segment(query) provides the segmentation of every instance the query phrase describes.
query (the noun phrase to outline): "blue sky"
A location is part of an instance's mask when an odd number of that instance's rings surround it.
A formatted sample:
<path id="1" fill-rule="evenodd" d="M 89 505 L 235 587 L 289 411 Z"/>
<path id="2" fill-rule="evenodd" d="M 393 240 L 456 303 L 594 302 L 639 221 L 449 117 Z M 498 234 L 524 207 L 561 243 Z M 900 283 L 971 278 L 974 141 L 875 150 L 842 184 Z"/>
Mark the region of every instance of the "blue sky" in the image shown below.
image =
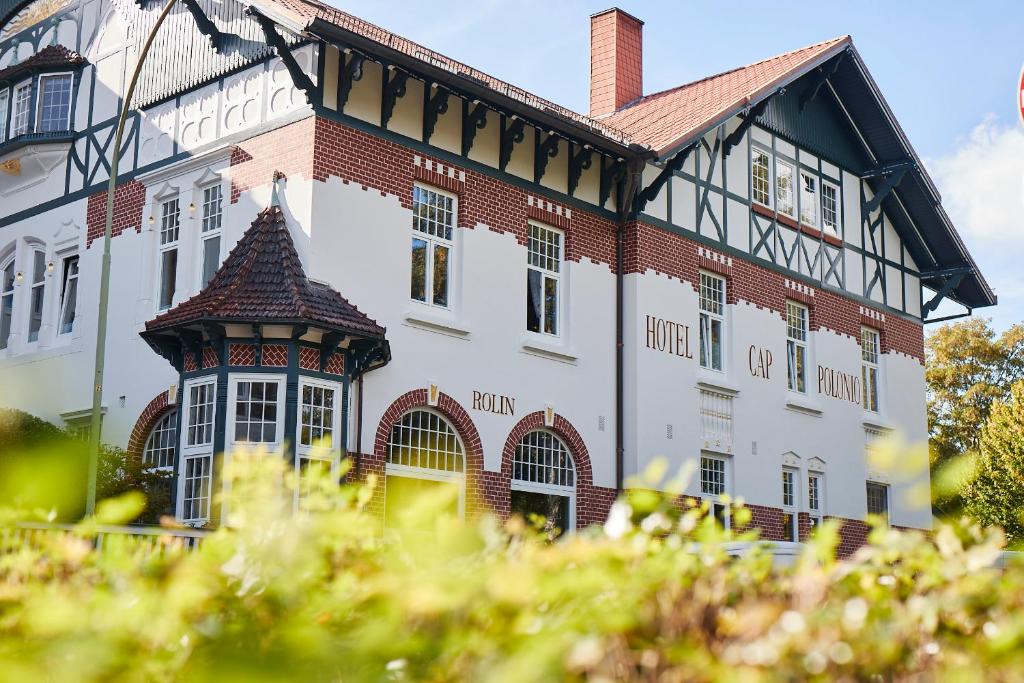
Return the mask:
<path id="1" fill-rule="evenodd" d="M 780 0 L 770 3 L 696 1 L 638 2 L 624 0 L 617 5 L 644 21 L 644 92 L 654 92 L 839 35 L 850 34 L 893 111 L 938 184 L 947 210 L 1002 303 L 996 308 L 978 311 L 1001 328 L 1024 320 L 1024 131 L 1015 109 L 1015 88 L 1024 60 L 1024 2 L 982 2 L 918 0 L 815 3 Z M 487 0 L 435 3 L 406 0 L 333 0 L 334 5 L 553 101 L 585 113 L 588 107 L 589 15 L 612 5 L 588 0 Z"/>

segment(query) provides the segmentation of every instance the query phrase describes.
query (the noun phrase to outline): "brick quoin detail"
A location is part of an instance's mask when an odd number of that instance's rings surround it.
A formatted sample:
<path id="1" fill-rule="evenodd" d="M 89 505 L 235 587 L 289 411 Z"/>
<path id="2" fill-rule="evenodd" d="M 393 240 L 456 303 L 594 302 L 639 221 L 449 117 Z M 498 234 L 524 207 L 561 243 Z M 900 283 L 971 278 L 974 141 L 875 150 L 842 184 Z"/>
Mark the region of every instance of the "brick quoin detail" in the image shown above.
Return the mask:
<path id="1" fill-rule="evenodd" d="M 574 461 L 576 472 L 576 522 L 578 529 L 605 522 L 616 495 L 615 489 L 594 486 L 591 462 L 587 448 L 582 438 L 572 424 L 562 416 L 556 415 L 552 428 L 544 425 L 544 411 L 536 411 L 525 416 L 513 427 L 503 448 L 500 472 L 485 471 L 485 495 L 493 510 L 504 519 L 510 514 L 511 485 L 513 470 L 513 460 L 516 448 L 527 433 L 534 430 L 547 430 L 553 432 L 564 442 Z"/>
<path id="2" fill-rule="evenodd" d="M 146 190 L 143 184 L 135 180 L 119 185 L 115 189 L 112 228 L 112 236 L 116 237 L 128 229 L 133 229 L 137 232 L 141 231 Z M 102 239 L 104 233 L 106 216 L 106 189 L 88 196 L 86 221 L 87 229 L 87 249 L 95 239 Z"/>
<path id="3" fill-rule="evenodd" d="M 164 391 L 151 400 L 139 416 L 128 440 L 127 451 L 132 458 L 141 459 L 147 438 L 153 427 L 160 418 L 176 406 L 168 404 L 168 392 Z"/>
<path id="4" fill-rule="evenodd" d="M 800 281 L 801 286 L 810 287 L 814 295 L 802 297 L 812 301 L 811 329 L 827 329 L 859 341 L 863 310 L 871 312 L 874 327 L 882 332 L 883 352 L 896 352 L 915 359 L 920 363 L 924 363 L 923 328 L 921 323 L 872 309 L 827 289 L 805 285 Z M 642 273 L 649 270 L 693 284 L 699 282 L 698 274 L 704 263 L 699 252 L 702 247 L 697 242 L 635 220 L 626 226 L 624 260 L 626 273 Z M 733 259 L 729 274 L 728 303 L 743 301 L 784 316 L 786 299 L 797 299 L 800 295 L 785 285 L 787 277 L 757 264 L 741 259 Z"/>

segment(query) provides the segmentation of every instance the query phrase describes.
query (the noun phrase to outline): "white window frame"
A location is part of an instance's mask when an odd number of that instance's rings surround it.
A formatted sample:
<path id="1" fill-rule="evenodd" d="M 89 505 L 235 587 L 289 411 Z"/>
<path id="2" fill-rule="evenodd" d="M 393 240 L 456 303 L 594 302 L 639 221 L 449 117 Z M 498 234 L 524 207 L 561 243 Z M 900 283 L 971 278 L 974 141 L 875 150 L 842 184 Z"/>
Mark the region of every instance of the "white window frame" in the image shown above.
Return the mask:
<path id="1" fill-rule="evenodd" d="M 866 501 L 866 507 L 868 515 L 880 513 L 872 513 L 869 504 L 870 498 L 866 490 L 872 486 L 876 486 L 880 488 L 884 494 L 885 513 L 883 517 L 886 524 L 890 524 L 891 514 L 891 493 L 889 484 L 868 480 L 865 487 Z"/>
<path id="2" fill-rule="evenodd" d="M 199 202 L 198 233 L 198 253 L 196 259 L 198 266 L 196 270 L 196 291 L 203 290 L 208 283 L 204 280 L 206 265 L 206 242 L 214 239 L 218 239 L 217 263 L 212 273 L 216 273 L 223 261 L 224 242 L 223 237 L 224 207 L 224 189 L 219 177 L 216 181 L 196 186 Z M 219 192 L 218 202 L 219 208 L 217 215 L 217 226 L 208 230 L 206 224 L 209 217 L 206 215 L 207 205 L 207 193 L 215 189 Z"/>
<path id="3" fill-rule="evenodd" d="M 39 76 L 36 88 L 36 101 L 35 132 L 42 132 L 43 92 L 43 81 L 64 77 L 68 77 L 70 81 L 69 86 L 68 103 L 66 115 L 64 122 L 64 127 L 52 132 L 70 131 L 71 112 L 74 99 L 74 75 L 72 71 L 62 72 L 46 73 Z"/>
<path id="4" fill-rule="evenodd" d="M 510 490 L 538 493 L 546 495 L 554 495 L 568 498 L 569 513 L 568 518 L 568 528 L 563 530 L 563 534 L 576 530 L 576 508 L 578 477 L 578 473 L 572 452 L 562 439 L 552 431 L 545 429 L 530 429 L 520 440 L 516 445 L 516 449 L 520 448 L 528 435 L 534 432 L 543 432 L 551 435 L 566 453 L 572 470 L 573 486 L 536 482 L 515 478 L 515 463 L 513 463 L 513 476 L 510 482 Z"/>
<path id="5" fill-rule="evenodd" d="M 790 515 L 789 529 L 791 534 L 791 542 L 800 542 L 799 527 L 800 489 L 800 477 L 798 469 L 790 467 L 782 467 L 782 492 L 783 532 L 785 536 L 786 528 L 785 515 Z M 787 492 L 789 498 L 787 502 Z"/>
<path id="6" fill-rule="evenodd" d="M 58 256 L 60 267 L 61 288 L 58 294 L 58 304 L 56 329 L 58 336 L 71 334 L 74 330 L 74 324 L 77 319 L 77 311 L 79 296 L 78 288 L 81 271 L 81 261 L 77 251 L 71 251 Z M 65 319 L 67 318 L 70 301 L 67 296 L 73 282 L 75 287 L 74 308 L 70 311 L 71 317 L 71 325 L 68 330 L 64 330 Z M 69 273 L 70 263 L 73 259 L 77 265 L 75 273 Z"/>
<path id="7" fill-rule="evenodd" d="M 214 491 L 213 460 L 217 418 L 217 377 L 208 375 L 187 380 L 182 388 L 182 414 L 179 423 L 179 434 L 177 498 L 176 510 L 179 521 L 185 524 L 200 526 L 211 520 Z M 184 518 L 185 482 L 189 460 L 206 458 L 209 475 L 209 499 L 206 504 L 207 513 L 205 517 Z M 192 389 L 201 385 L 208 385 L 212 386 L 209 441 L 192 445 L 188 444 L 188 432 L 191 425 Z"/>
<path id="8" fill-rule="evenodd" d="M 295 447 L 295 472 L 297 485 L 295 499 L 296 508 L 304 492 L 302 480 L 303 470 L 303 460 L 329 462 L 332 479 L 337 477 L 340 463 L 341 445 L 341 422 L 340 409 L 343 384 L 300 375 L 299 379 L 296 416 Z M 334 392 L 331 408 L 333 415 L 331 426 L 332 444 L 330 450 L 320 446 L 302 444 L 301 437 L 303 422 L 303 392 L 306 387 L 330 390 Z"/>
<path id="9" fill-rule="evenodd" d="M 792 300 L 786 300 L 786 315 L 787 365 L 787 389 L 793 393 L 808 394 L 808 377 L 807 372 L 810 361 L 809 345 L 810 333 L 810 311 L 808 306 Z M 791 334 L 790 311 L 791 306 L 803 311 L 801 322 L 802 339 Z M 797 361 L 797 353 L 801 348 L 803 352 L 802 376 L 798 375 Z M 799 379 L 803 381 L 803 389 L 799 389 L 800 383 Z"/>
<path id="10" fill-rule="evenodd" d="M 526 334 L 546 339 L 559 339 L 563 337 L 565 301 L 565 289 L 562 276 L 565 271 L 566 264 L 565 257 L 565 235 L 564 231 L 544 223 L 528 220 L 527 233 L 527 276 L 526 280 L 527 290 L 526 302 L 529 306 L 529 274 L 531 270 L 540 273 L 541 283 L 541 299 L 542 305 L 537 332 L 526 328 Z M 529 232 L 532 227 L 556 235 L 558 239 L 558 255 L 556 259 L 558 270 L 554 272 L 545 266 L 536 265 L 531 262 L 531 254 L 529 250 Z M 546 278 L 554 281 L 556 290 L 555 319 L 555 333 L 545 332 L 545 322 L 548 312 L 545 293 Z"/>
<path id="11" fill-rule="evenodd" d="M 816 470 L 809 470 L 807 478 L 807 512 L 811 525 L 812 531 L 818 527 L 822 522 L 826 514 L 825 505 L 825 480 L 824 473 Z"/>
<path id="12" fill-rule="evenodd" d="M 819 225 L 820 201 L 820 180 L 817 175 L 801 169 L 799 173 L 799 193 L 800 199 L 799 222 L 807 226 L 817 229 Z M 805 201 L 813 202 L 813 207 L 809 209 L 805 206 Z M 809 181 L 810 189 L 806 188 Z"/>
<path id="13" fill-rule="evenodd" d="M 772 162 L 773 156 L 771 152 L 758 146 L 754 145 L 751 149 L 750 169 L 751 189 L 751 199 L 753 203 L 769 208 L 774 205 L 774 194 L 772 166 Z M 763 155 L 765 159 L 765 170 L 767 186 L 765 188 L 765 194 L 767 198 L 767 202 L 763 202 L 757 199 L 757 188 L 758 182 L 755 172 L 755 160 L 757 155 Z"/>
<path id="14" fill-rule="evenodd" d="M 13 90 L 11 101 L 11 116 L 10 137 L 14 138 L 31 132 L 33 117 L 33 81 L 30 79 L 16 85 Z M 23 128 L 19 128 L 17 122 L 19 98 L 20 93 L 27 90 L 28 93 L 24 119 L 25 119 Z"/>
<path id="15" fill-rule="evenodd" d="M 11 92 L 8 87 L 0 88 L 0 143 L 3 143 L 7 137 L 7 130 L 8 112 Z"/>
<path id="16" fill-rule="evenodd" d="M 410 269 L 409 284 L 409 300 L 414 303 L 441 311 L 453 311 L 456 289 L 456 268 L 458 228 L 458 199 L 457 195 L 423 183 L 414 183 L 413 196 L 413 225 L 411 229 L 409 260 Z M 450 226 L 451 232 L 450 239 L 419 230 L 416 226 L 415 199 L 417 190 L 432 193 L 451 200 L 452 205 L 451 212 L 452 221 Z M 424 301 L 412 297 L 412 240 L 419 240 L 426 243 L 424 271 Z M 447 263 L 447 302 L 443 304 L 435 303 L 433 293 L 435 252 L 439 246 L 448 250 Z"/>
<path id="17" fill-rule="evenodd" d="M 820 209 L 821 213 L 821 229 L 830 233 L 837 238 L 841 237 L 842 213 L 840 203 L 841 194 L 838 185 L 822 178 L 819 184 Z M 835 220 L 831 224 L 826 221 L 825 204 L 825 194 L 826 188 L 834 194 L 834 208 Z"/>
<path id="18" fill-rule="evenodd" d="M 143 448 L 142 457 L 142 461 L 143 465 L 147 471 L 172 471 L 174 467 L 174 455 L 178 441 L 177 436 L 178 412 L 176 408 L 163 413 L 150 430 Z M 154 447 L 153 440 L 161 432 L 171 432 L 171 459 L 169 464 L 162 466 L 153 465 L 146 468 L 146 454 Z M 169 417 L 171 426 L 169 429 L 166 427 Z M 166 447 L 161 447 L 160 450 L 166 450 Z"/>
<path id="19" fill-rule="evenodd" d="M 699 364 L 702 369 L 725 373 L 727 369 L 727 343 L 728 329 L 727 320 L 728 306 L 727 279 L 719 275 L 704 271 L 699 271 L 698 277 L 699 321 L 699 340 L 700 345 Z M 717 313 L 705 308 L 705 279 L 716 281 L 721 284 L 721 299 L 720 304 L 721 310 Z M 711 330 L 715 321 L 719 322 L 720 338 L 720 348 L 719 367 L 714 367 L 712 348 L 712 337 Z"/>
<path id="20" fill-rule="evenodd" d="M 723 508 L 722 520 L 726 529 L 731 529 L 731 505 L 722 501 L 723 496 L 731 497 L 731 458 L 708 452 L 701 452 L 698 467 L 698 483 L 701 499 L 709 501 L 711 505 L 709 511 L 714 517 L 717 507 Z M 722 463 L 722 491 L 718 493 L 706 492 L 704 486 L 704 460 L 714 461 Z"/>
<path id="21" fill-rule="evenodd" d="M 287 387 L 287 375 L 278 373 L 230 373 L 228 381 L 228 395 L 225 437 L 225 450 L 228 455 L 234 450 L 242 448 L 261 448 L 271 452 L 279 451 L 284 441 L 284 424 L 285 394 Z M 238 397 L 238 386 L 240 382 L 253 382 L 274 383 L 278 385 L 276 402 L 275 433 L 275 440 L 268 442 L 237 441 L 235 433 L 236 423 L 236 404 Z"/>
<path id="22" fill-rule="evenodd" d="M 457 514 L 462 519 L 465 515 L 467 453 L 461 434 L 446 416 L 435 410 L 425 407 L 414 407 L 402 414 L 390 425 L 385 447 L 386 451 L 385 480 L 389 476 L 394 476 L 456 484 L 458 491 Z M 416 412 L 422 412 L 436 415 L 450 428 L 456 439 L 462 454 L 462 471 L 443 470 L 432 468 L 394 463 L 390 462 L 391 452 L 391 439 L 390 430 L 407 416 Z M 385 489 L 385 507 L 387 504 L 387 494 Z"/>
<path id="23" fill-rule="evenodd" d="M 797 195 L 798 188 L 796 184 L 798 176 L 795 164 L 778 158 L 775 158 L 775 205 L 776 209 L 779 213 L 795 220 L 797 213 Z M 779 182 L 787 174 L 780 172 L 783 168 L 787 169 L 790 185 L 788 189 L 788 212 L 785 208 L 787 205 L 782 201 Z"/>
<path id="24" fill-rule="evenodd" d="M 161 312 L 173 308 L 180 281 L 179 274 L 181 258 L 181 251 L 180 247 L 182 223 L 181 216 L 181 202 L 180 195 L 176 192 L 155 199 L 156 219 L 158 223 L 156 231 L 157 256 L 156 271 L 156 292 L 154 298 L 157 312 Z M 164 285 L 164 253 L 175 250 L 174 287 L 170 294 L 170 300 L 166 306 L 163 305 L 162 296 Z M 173 240 L 163 241 L 163 237 L 165 232 L 166 206 L 173 202 L 177 205 L 177 223 Z"/>
<path id="25" fill-rule="evenodd" d="M 881 336 L 878 330 L 865 326 L 861 326 L 861 344 L 863 407 L 867 411 L 877 414 L 881 412 L 882 381 L 881 358 Z M 871 382 L 873 378 L 874 397 L 872 398 L 871 390 L 872 386 Z M 869 340 L 873 348 L 868 347 Z"/>
<path id="26" fill-rule="evenodd" d="M 6 310 L 10 322 L 6 338 L 0 337 L 0 351 L 10 352 L 10 344 L 16 324 L 15 314 L 18 310 L 17 301 L 19 283 L 17 279 L 17 264 L 16 260 L 17 249 L 7 257 L 0 262 L 0 326 Z M 3 273 L 9 268 L 11 269 L 11 289 L 4 289 Z M 5 304 L 5 300 L 9 300 L 9 304 Z"/>
<path id="27" fill-rule="evenodd" d="M 34 243 L 29 243 L 26 252 L 28 264 L 23 268 L 26 288 L 25 299 L 26 312 L 25 325 L 25 344 L 35 345 L 39 343 L 46 320 L 46 287 L 48 278 L 46 252 L 44 246 Z M 40 308 L 38 316 L 39 327 L 35 332 L 35 338 L 33 338 L 32 324 L 34 316 L 34 301 L 37 289 L 39 290 L 38 299 Z M 36 266 L 37 254 L 41 265 L 41 272 L 37 281 Z"/>

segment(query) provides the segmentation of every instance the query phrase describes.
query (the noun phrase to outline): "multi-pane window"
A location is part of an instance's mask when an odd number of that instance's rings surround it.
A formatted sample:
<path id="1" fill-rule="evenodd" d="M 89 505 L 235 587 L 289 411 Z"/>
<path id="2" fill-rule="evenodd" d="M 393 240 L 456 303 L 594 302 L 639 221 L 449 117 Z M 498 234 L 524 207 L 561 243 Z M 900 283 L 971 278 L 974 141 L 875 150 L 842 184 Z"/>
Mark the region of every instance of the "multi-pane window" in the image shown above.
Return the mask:
<path id="1" fill-rule="evenodd" d="M 15 263 L 13 255 L 0 269 L 0 349 L 5 349 L 8 345 L 13 319 L 15 275 Z"/>
<path id="2" fill-rule="evenodd" d="M 7 114 L 9 98 L 9 89 L 2 89 L 0 92 L 0 142 L 3 142 L 6 136 Z"/>
<path id="3" fill-rule="evenodd" d="M 821 183 L 822 227 L 838 237 L 840 232 L 839 227 L 838 188 L 834 185 L 823 180 Z"/>
<path id="4" fill-rule="evenodd" d="M 776 207 L 779 213 L 792 217 L 795 215 L 794 186 L 794 168 L 792 164 L 780 160 L 776 162 Z"/>
<path id="5" fill-rule="evenodd" d="M 413 190 L 413 233 L 411 247 L 411 299 L 444 308 L 449 307 L 451 290 L 451 261 L 456 213 L 455 201 L 452 196 L 417 185 Z"/>
<path id="6" fill-rule="evenodd" d="M 278 439 L 278 418 L 280 387 L 279 381 L 238 380 L 236 386 L 234 428 L 234 442 L 239 443 L 276 443 Z"/>
<path id="7" fill-rule="evenodd" d="M 782 471 L 782 502 L 783 512 L 782 516 L 783 528 L 783 540 L 793 542 L 799 540 L 798 527 L 798 517 L 796 509 L 797 503 L 797 471 L 785 467 Z"/>
<path id="8" fill-rule="evenodd" d="M 559 308 L 560 304 L 560 282 L 562 258 L 562 234 L 556 230 L 539 225 L 530 223 L 528 227 L 527 309 L 527 327 L 528 331 L 557 336 L 560 332 Z"/>
<path id="9" fill-rule="evenodd" d="M 575 469 L 571 456 L 562 442 L 553 434 L 547 431 L 535 430 L 526 434 L 516 448 L 513 461 L 513 480 L 568 487 L 574 486 Z"/>
<path id="10" fill-rule="evenodd" d="M 446 420 L 438 414 L 424 410 L 415 410 L 406 414 L 393 425 L 388 443 L 388 464 L 446 472 L 459 473 L 464 472 L 464 453 L 462 444 L 454 430 Z"/>
<path id="11" fill-rule="evenodd" d="M 808 310 L 806 306 L 787 300 L 786 307 L 787 339 L 787 366 L 788 386 L 790 390 L 806 394 L 807 356 L 807 344 L 809 329 Z"/>
<path id="12" fill-rule="evenodd" d="M 864 406 L 867 411 L 879 412 L 879 372 L 880 336 L 878 331 L 867 327 L 862 327 L 861 332 L 862 366 L 862 380 L 864 395 Z"/>
<path id="13" fill-rule="evenodd" d="M 44 251 L 40 250 L 34 250 L 33 257 L 32 278 L 30 287 L 28 341 L 33 342 L 38 341 L 43 319 L 43 309 L 45 294 L 46 264 Z"/>
<path id="14" fill-rule="evenodd" d="M 79 255 L 72 255 L 63 259 L 60 313 L 59 326 L 59 334 L 70 333 L 73 329 L 76 314 L 78 281 L 79 277 Z"/>
<path id="15" fill-rule="evenodd" d="M 213 444 L 214 410 L 215 382 L 211 381 L 190 385 L 188 399 L 188 414 L 185 445 L 190 446 L 204 446 Z"/>
<path id="16" fill-rule="evenodd" d="M 173 302 L 176 286 L 179 228 L 180 230 L 180 214 L 179 199 L 175 197 L 160 203 L 160 233 L 159 242 L 160 264 L 160 276 L 158 296 L 158 304 L 160 311 L 170 308 Z"/>
<path id="17" fill-rule="evenodd" d="M 172 467 L 173 463 L 177 432 L 177 411 L 172 410 L 161 417 L 151 430 L 144 447 L 142 461 L 145 466 L 162 469 Z"/>
<path id="18" fill-rule="evenodd" d="M 867 511 L 869 515 L 876 515 L 881 517 L 888 523 L 889 503 L 889 493 L 887 485 L 874 482 L 866 482 Z"/>
<path id="19" fill-rule="evenodd" d="M 810 524 L 813 529 L 821 524 L 824 507 L 823 500 L 823 489 L 822 474 L 815 472 L 808 473 L 808 502 L 807 504 L 809 515 Z"/>
<path id="20" fill-rule="evenodd" d="M 184 457 L 183 478 L 182 509 L 182 520 L 187 523 L 197 523 L 204 522 L 209 519 L 210 511 L 212 480 L 212 457 L 208 455 Z"/>
<path id="21" fill-rule="evenodd" d="M 201 286 L 204 287 L 210 282 L 220 266 L 220 256 L 222 217 L 222 187 L 218 184 L 203 188 L 203 195 L 201 233 L 201 247 L 202 257 Z"/>
<path id="22" fill-rule="evenodd" d="M 803 224 L 816 228 L 818 221 L 818 195 L 817 190 L 818 186 L 818 182 L 817 178 L 801 171 L 800 176 L 801 180 L 800 187 L 800 219 Z"/>
<path id="23" fill-rule="evenodd" d="M 700 313 L 700 367 L 721 371 L 723 367 L 723 341 L 725 321 L 726 283 L 724 278 L 701 272 L 699 297 Z"/>
<path id="24" fill-rule="evenodd" d="M 751 160 L 751 177 L 753 200 L 758 203 L 765 206 L 770 206 L 770 161 L 768 153 L 757 148 L 753 148 Z"/>
<path id="25" fill-rule="evenodd" d="M 712 498 L 711 509 L 712 513 L 725 528 L 730 524 L 727 505 L 714 499 L 727 493 L 727 464 L 725 459 L 708 456 L 701 456 L 700 467 L 700 475 L 701 493 Z"/>
<path id="26" fill-rule="evenodd" d="M 41 76 L 39 80 L 39 99 L 38 132 L 68 131 L 70 114 L 72 83 L 72 74 L 67 74 Z"/>
<path id="27" fill-rule="evenodd" d="M 337 398 L 338 393 L 336 387 L 321 383 L 303 379 L 300 384 L 300 400 L 298 420 L 297 449 L 297 462 L 300 480 L 299 495 L 300 499 L 309 493 L 315 486 L 317 480 L 326 481 L 334 466 L 337 442 L 336 434 Z"/>
<path id="28" fill-rule="evenodd" d="M 12 112 L 11 119 L 11 138 L 30 132 L 30 128 L 32 116 L 32 108 L 31 104 L 32 96 L 32 85 L 30 81 L 17 86 L 14 91 Z"/>

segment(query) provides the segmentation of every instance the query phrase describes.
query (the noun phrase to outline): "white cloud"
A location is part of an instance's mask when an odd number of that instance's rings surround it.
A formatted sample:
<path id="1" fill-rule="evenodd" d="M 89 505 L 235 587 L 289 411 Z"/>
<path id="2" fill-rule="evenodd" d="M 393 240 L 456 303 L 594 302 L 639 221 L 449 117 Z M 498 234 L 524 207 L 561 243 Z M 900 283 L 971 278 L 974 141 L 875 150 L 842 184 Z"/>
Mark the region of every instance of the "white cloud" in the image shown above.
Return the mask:
<path id="1" fill-rule="evenodd" d="M 977 313 L 993 318 L 998 329 L 1024 320 L 1024 188 L 1024 130 L 1016 120 L 1009 126 L 1001 125 L 994 115 L 989 115 L 964 138 L 958 140 L 952 154 L 928 161 L 928 167 L 942 194 L 943 204 L 986 278 L 1000 299 L 996 309 L 982 309 Z"/>

